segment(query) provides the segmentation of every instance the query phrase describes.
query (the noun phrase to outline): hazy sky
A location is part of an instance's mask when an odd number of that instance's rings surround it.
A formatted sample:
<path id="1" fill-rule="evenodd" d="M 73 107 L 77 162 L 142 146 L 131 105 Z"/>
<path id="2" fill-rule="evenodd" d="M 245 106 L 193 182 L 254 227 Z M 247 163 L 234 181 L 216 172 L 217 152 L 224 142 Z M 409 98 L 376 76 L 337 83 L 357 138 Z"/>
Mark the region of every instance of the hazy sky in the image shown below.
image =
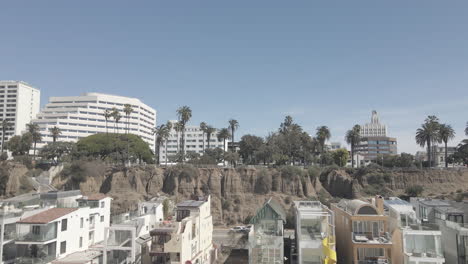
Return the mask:
<path id="1" fill-rule="evenodd" d="M 414 132 L 428 114 L 434 114 L 457 129 L 457 142 L 463 138 L 463 129 L 468 118 L 468 1 L 393 0 L 389 1 L 320 1 L 316 0 L 278 1 L 270 0 L 192 1 L 21 1 L 2 1 L 0 8 L 0 79 L 23 80 L 42 90 L 42 106 L 50 96 L 74 95 L 93 91 L 137 97 L 158 110 L 158 123 L 175 118 L 175 110 L 182 105 L 189 105 L 193 111 L 193 123 L 204 121 L 216 127 L 225 127 L 229 118 L 237 118 L 241 124 L 238 135 L 250 133 L 265 135 L 277 129 L 285 115 L 289 114 L 311 134 L 318 125 L 330 126 L 333 141 L 344 141 L 344 132 L 354 124 L 369 122 L 372 109 L 376 109 L 389 128 L 389 135 L 398 137 L 399 151 L 412 152 L 419 150 L 414 141 Z"/>

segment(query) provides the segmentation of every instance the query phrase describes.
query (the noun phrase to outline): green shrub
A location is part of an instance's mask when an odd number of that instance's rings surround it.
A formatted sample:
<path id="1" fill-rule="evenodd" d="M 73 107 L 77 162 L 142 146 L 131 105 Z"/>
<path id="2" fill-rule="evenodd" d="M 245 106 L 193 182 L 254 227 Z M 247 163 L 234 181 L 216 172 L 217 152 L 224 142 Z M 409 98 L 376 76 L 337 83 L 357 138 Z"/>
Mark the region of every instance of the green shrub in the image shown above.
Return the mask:
<path id="1" fill-rule="evenodd" d="M 417 197 L 421 195 L 424 190 L 424 189 L 422 186 L 418 185 L 414 185 L 412 186 L 408 186 L 405 190 L 405 194 L 410 197 Z"/>

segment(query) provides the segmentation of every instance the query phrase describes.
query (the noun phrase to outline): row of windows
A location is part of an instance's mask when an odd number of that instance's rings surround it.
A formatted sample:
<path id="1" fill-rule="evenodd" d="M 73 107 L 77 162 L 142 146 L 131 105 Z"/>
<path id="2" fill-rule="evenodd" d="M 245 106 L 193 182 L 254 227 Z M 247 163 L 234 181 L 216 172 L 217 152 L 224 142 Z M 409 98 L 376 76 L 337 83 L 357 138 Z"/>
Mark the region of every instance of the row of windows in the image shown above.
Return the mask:
<path id="1" fill-rule="evenodd" d="M 8 85 L 7 88 L 17 88 L 17 85 Z M 4 89 L 6 87 L 4 86 L 0 86 L 0 89 Z M 11 91 L 12 92 L 16 92 L 16 90 L 11 90 L 7 92 L 11 93 L 9 92 Z M 4 93 L 4 91 L 0 91 L 0 93 Z"/>
<path id="2" fill-rule="evenodd" d="M 7 104 L 6 107 L 16 107 L 16 104 Z M 1 107 L 3 108 L 4 106 L 2 103 L 0 106 Z"/>
<path id="3" fill-rule="evenodd" d="M 222 145 L 210 145 L 209 149 L 210 148 L 224 148 L 224 146 Z M 192 148 L 197 148 L 197 145 L 187 145 L 185 146 L 187 149 Z M 174 148 L 178 148 L 178 146 L 176 145 L 168 145 L 167 148 L 169 149 Z M 203 148 L 203 145 L 198 145 L 198 148 Z M 163 145 L 162 143 L 161 147 L 165 147 L 164 143 Z M 208 147 L 209 146 L 205 146 L 206 150 Z"/>
<path id="4" fill-rule="evenodd" d="M 381 140 L 379 141 L 368 141 L 368 144 L 372 144 L 383 145 L 396 144 L 396 142 L 394 141 Z"/>

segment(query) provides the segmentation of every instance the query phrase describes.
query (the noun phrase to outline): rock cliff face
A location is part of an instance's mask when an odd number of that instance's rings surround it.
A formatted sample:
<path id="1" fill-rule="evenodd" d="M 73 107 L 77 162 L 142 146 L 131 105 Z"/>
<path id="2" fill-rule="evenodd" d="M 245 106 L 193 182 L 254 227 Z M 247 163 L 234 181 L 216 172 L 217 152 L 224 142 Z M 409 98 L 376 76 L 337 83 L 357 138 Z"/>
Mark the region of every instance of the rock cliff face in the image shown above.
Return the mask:
<path id="1" fill-rule="evenodd" d="M 84 162 L 76 166 L 67 168 L 54 178 L 52 183 L 56 188 L 64 190 L 80 188 L 84 194 L 100 192 L 105 193 L 113 198 L 113 212 L 117 213 L 135 209 L 136 202 L 146 200 L 159 195 L 169 196 L 177 202 L 191 198 L 195 195 L 211 195 L 214 223 L 218 225 L 230 225 L 243 222 L 254 214 L 268 198 L 273 197 L 285 207 L 287 212 L 292 205 L 292 201 L 312 197 L 322 197 L 331 195 L 336 197 L 351 198 L 369 195 L 365 192 L 370 185 L 381 185 L 393 195 L 401 195 L 406 187 L 414 185 L 423 185 L 425 195 L 449 194 L 459 190 L 468 191 L 468 170 L 424 170 L 407 170 L 393 171 L 371 170 L 366 171 L 352 170 L 331 170 L 322 172 L 320 176 L 309 175 L 306 170 L 297 169 L 286 170 L 272 168 L 268 169 L 240 168 L 235 169 L 217 168 L 196 168 L 188 166 L 181 166 L 165 169 L 149 165 L 133 167 L 128 169 L 114 167 L 97 162 Z M 27 183 L 28 169 L 22 165 L 2 163 L 0 167 L 0 194 L 5 197 L 24 193 L 28 188 L 23 186 Z"/>
<path id="2" fill-rule="evenodd" d="M 29 182 L 28 177 L 29 171 L 27 167 L 21 164 L 10 162 L 0 162 L 0 196 L 9 197 L 21 194 L 26 193 L 33 190 L 33 186 Z"/>

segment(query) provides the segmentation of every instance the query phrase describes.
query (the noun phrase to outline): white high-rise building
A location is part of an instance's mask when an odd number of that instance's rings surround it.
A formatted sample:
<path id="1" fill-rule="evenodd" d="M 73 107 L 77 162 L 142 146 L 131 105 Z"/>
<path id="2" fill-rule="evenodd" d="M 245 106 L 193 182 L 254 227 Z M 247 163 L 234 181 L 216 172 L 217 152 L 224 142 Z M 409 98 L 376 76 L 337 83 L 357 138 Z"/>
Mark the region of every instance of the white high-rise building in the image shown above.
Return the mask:
<path id="1" fill-rule="evenodd" d="M 226 146 L 223 140 L 218 140 L 217 133 L 218 135 L 218 129 L 212 134 L 210 140 L 210 146 L 208 146 L 208 140 L 207 135 L 203 132 L 199 126 L 186 126 L 185 131 L 185 150 L 186 154 L 190 152 L 202 154 L 203 152 L 203 146 L 205 149 L 212 148 L 220 148 L 227 152 L 227 144 L 229 140 L 226 140 Z M 182 138 L 181 132 L 177 132 L 174 128 L 174 124 L 178 121 L 171 121 L 173 126 L 170 132 L 170 135 L 167 141 L 167 154 L 168 158 L 172 156 L 176 155 L 179 149 Z M 166 146 L 164 140 L 160 147 L 160 162 L 164 164 L 166 157 Z"/>
<path id="2" fill-rule="evenodd" d="M 376 111 L 374 111 L 376 110 L 372 111 L 371 123 L 365 123 L 367 124 L 361 126 L 361 130 L 360 133 L 361 137 L 385 137 L 387 134 L 387 129 L 386 125 L 380 123 L 379 118 L 379 117 Z"/>
<path id="3" fill-rule="evenodd" d="M 5 132 L 5 143 L 14 135 L 19 135 L 26 130 L 26 124 L 30 123 L 32 119 L 34 119 L 38 113 L 40 108 L 40 91 L 26 83 L 21 81 L 0 81 L 0 120 L 7 119 L 13 126 Z M 2 132 L 0 131 L 0 137 Z M 1 139 L 0 144 L 1 146 Z"/>
<path id="4" fill-rule="evenodd" d="M 99 133 L 113 132 L 125 133 L 129 122 L 130 133 L 139 136 L 150 145 L 150 149 L 154 149 L 155 140 L 152 130 L 156 125 L 156 110 L 143 103 L 139 99 L 134 98 L 97 93 L 86 93 L 80 96 L 56 97 L 51 97 L 48 104 L 44 107 L 33 122 L 39 125 L 41 130 L 42 142 L 37 146 L 40 148 L 46 144 L 54 141 L 49 129 L 56 126 L 62 131 L 58 141 L 76 141 L 84 137 Z M 112 107 L 118 109 L 121 113 L 122 117 L 117 125 L 112 117 L 107 120 L 107 129 L 104 114 L 105 109 L 112 111 Z M 130 104 L 133 109 L 128 121 L 123 109 L 125 104 Z"/>

